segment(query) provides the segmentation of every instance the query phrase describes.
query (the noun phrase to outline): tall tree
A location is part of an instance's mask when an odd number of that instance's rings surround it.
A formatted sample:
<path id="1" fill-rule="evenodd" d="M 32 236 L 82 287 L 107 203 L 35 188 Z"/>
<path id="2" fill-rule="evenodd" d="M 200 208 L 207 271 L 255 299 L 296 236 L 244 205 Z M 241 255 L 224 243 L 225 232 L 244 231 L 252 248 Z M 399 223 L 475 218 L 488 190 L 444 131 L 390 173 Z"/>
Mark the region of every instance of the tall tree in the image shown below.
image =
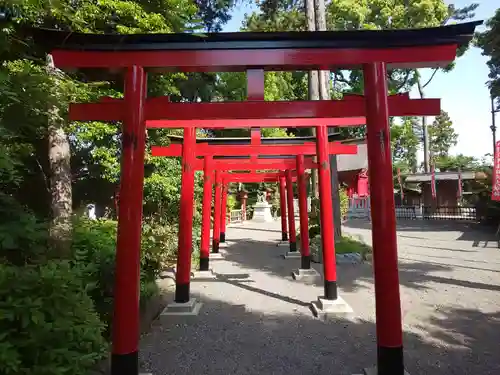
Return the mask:
<path id="1" fill-rule="evenodd" d="M 500 7 L 493 17 L 486 22 L 487 29 L 486 31 L 477 35 L 477 43 L 483 50 L 482 54 L 489 57 L 487 64 L 489 68 L 489 81 L 488 83 L 492 96 L 496 101 L 497 108 L 500 109 Z"/>
<path id="2" fill-rule="evenodd" d="M 52 219 L 50 229 L 50 237 L 53 246 L 61 258 L 66 258 L 70 256 L 70 250 L 72 234 L 72 189 L 71 156 L 69 139 L 65 130 L 65 120 L 61 115 L 59 108 L 55 102 L 51 101 L 47 110 L 48 148 L 48 156 L 50 172 L 50 183 Z M 59 89 L 59 77 L 62 73 L 54 67 L 52 56 L 49 54 L 47 57 L 47 71 L 53 82 L 52 91 L 52 97 L 56 99 Z"/>
<path id="3" fill-rule="evenodd" d="M 332 190 L 332 201 L 335 233 L 334 234 L 336 239 L 339 240 L 342 234 L 341 227 L 341 214 L 339 194 L 339 187 L 337 163 L 337 159 L 336 155 L 332 155 L 329 157 L 330 165 L 331 182 Z M 325 0 L 314 0 L 315 25 L 317 31 L 327 31 Z M 330 71 L 319 71 L 318 73 L 319 94 L 320 100 L 331 100 L 330 75 Z M 329 129 L 329 133 L 336 133 L 337 131 L 333 128 Z"/>
<path id="4" fill-rule="evenodd" d="M 430 151 L 431 159 L 434 160 L 438 157 L 448 156 L 451 147 L 457 144 L 458 136 L 453 127 L 453 124 L 447 112 L 442 110 L 440 115 L 436 117 L 432 125 L 428 130 L 429 134 Z"/>
<path id="5" fill-rule="evenodd" d="M 416 156 L 419 143 L 419 136 L 418 132 L 419 126 L 417 119 L 414 117 L 409 117 L 404 119 L 401 123 L 397 123 L 391 124 L 391 144 L 393 155 L 393 163 L 399 167 L 402 171 L 414 173 L 416 172 L 417 162 Z"/>
<path id="6" fill-rule="evenodd" d="M 308 71 L 308 96 L 309 100 L 319 100 L 321 97 L 321 90 L 319 78 L 320 72 L 316 71 Z M 305 0 L 305 10 L 307 29 L 309 32 L 313 32 L 317 30 L 317 16 L 316 0 Z M 318 186 L 318 171 L 313 169 L 311 178 L 312 190 L 312 194 L 316 199 L 319 195 Z M 311 134 L 314 136 L 316 133 L 315 128 L 311 128 Z"/>
<path id="7" fill-rule="evenodd" d="M 401 0 L 363 0 L 355 2 L 348 0 L 331 0 L 328 9 L 330 29 L 366 29 L 415 28 L 439 26 L 451 21 L 468 19 L 474 17 L 474 11 L 478 5 L 474 4 L 461 8 L 457 8 L 452 4 L 448 6 L 444 0 L 417 0 L 413 1 Z M 397 70 L 388 71 L 388 84 L 390 92 L 410 91 L 416 83 L 421 97 L 425 96 L 425 88 L 432 80 L 439 69 L 434 70 L 429 80 L 423 81 L 418 70 Z M 351 71 L 346 75 L 344 71 L 336 71 L 335 82 L 342 84 L 344 92 L 362 92 L 362 75 L 360 71 Z M 422 117 L 422 141 L 424 145 L 424 168 L 428 167 L 428 154 L 427 119 Z M 359 129 L 346 129 L 342 131 L 352 135 L 359 135 Z M 458 51 L 458 55 L 463 54 L 467 48 L 466 46 Z M 453 63 L 444 70 L 449 72 L 453 67 Z"/>

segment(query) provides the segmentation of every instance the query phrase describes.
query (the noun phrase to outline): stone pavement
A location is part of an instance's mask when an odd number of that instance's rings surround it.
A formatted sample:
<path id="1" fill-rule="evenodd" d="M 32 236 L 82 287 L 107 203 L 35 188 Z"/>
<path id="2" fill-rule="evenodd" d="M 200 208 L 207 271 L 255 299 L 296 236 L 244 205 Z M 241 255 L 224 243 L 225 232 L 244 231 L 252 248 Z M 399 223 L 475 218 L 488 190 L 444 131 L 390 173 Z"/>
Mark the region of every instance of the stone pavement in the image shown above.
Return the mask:
<path id="1" fill-rule="evenodd" d="M 292 280 L 290 272 L 299 265 L 300 259 L 284 260 L 281 256 L 288 248 L 275 246 L 281 235 L 279 221 L 265 224 L 246 223 L 242 226 L 227 228 L 228 249 L 225 259 L 212 262 L 211 266 L 218 276 L 216 280 L 192 280 L 192 293 L 205 303 L 197 317 L 157 321 L 149 334 L 143 336 L 141 344 L 141 361 L 144 369 L 156 375 L 243 374 L 303 375 L 307 374 L 350 375 L 376 363 L 373 283 L 370 264 L 338 265 L 340 293 L 355 311 L 357 318 L 353 320 L 340 319 L 326 322 L 313 318 L 308 305 L 322 293 L 322 282 L 307 284 Z M 405 336 L 405 359 L 410 374 L 500 374 L 500 367 L 496 350 L 500 319 L 500 251 L 495 247 L 482 247 L 487 236 L 476 233 L 471 237 L 468 231 L 438 229 L 433 230 L 418 229 L 400 232 L 401 283 Z M 370 238 L 370 230 L 366 223 L 347 223 L 346 231 Z M 321 264 L 315 267 L 321 273 Z"/>

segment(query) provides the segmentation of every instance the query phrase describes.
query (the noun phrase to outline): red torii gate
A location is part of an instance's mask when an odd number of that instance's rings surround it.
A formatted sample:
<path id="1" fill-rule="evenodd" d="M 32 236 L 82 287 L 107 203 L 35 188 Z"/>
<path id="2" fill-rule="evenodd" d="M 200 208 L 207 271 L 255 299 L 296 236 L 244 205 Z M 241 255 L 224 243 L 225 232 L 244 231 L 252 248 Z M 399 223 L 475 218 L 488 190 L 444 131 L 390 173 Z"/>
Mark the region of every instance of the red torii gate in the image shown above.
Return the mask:
<path id="1" fill-rule="evenodd" d="M 222 175 L 223 186 L 225 187 L 227 183 L 234 182 L 239 182 L 254 183 L 259 182 L 280 183 L 280 207 L 281 213 L 282 241 L 288 241 L 287 230 L 287 219 L 286 215 L 287 211 L 286 207 L 292 207 L 288 211 L 293 218 L 289 223 L 289 231 L 294 234 L 289 237 L 295 240 L 290 242 L 290 251 L 285 257 L 292 257 L 297 253 L 296 242 L 296 235 L 293 200 L 293 195 L 282 194 L 281 185 L 284 189 L 284 181 L 287 175 L 291 175 L 291 181 L 299 183 L 304 183 L 304 192 L 306 180 L 309 176 L 304 169 L 312 169 L 317 167 L 316 165 L 306 168 L 301 167 L 302 163 L 301 159 L 304 155 L 298 155 L 296 165 L 283 171 L 270 173 L 226 173 Z M 305 210 L 299 210 L 299 214 L 301 219 L 301 232 L 308 230 L 307 194 L 300 195 L 299 191 L 299 202 L 305 199 Z M 220 240 L 221 243 L 225 242 L 225 233 L 226 223 L 224 214 L 222 214 Z M 301 269 L 311 269 L 309 258 L 309 262 L 302 261 Z M 291 168 L 302 168 L 297 170 L 297 176 L 292 176 Z M 223 190 L 222 206 L 224 211 L 225 206 L 224 201 L 224 191 L 227 195 L 227 191 Z M 302 226 L 302 220 L 305 220 L 305 227 Z M 309 242 L 307 239 L 307 250 L 309 247 Z"/>
<path id="2" fill-rule="evenodd" d="M 222 180 L 221 169 L 219 163 L 223 163 L 223 159 L 214 161 L 213 156 L 251 156 L 247 163 L 252 163 L 254 168 L 264 169 L 270 166 L 269 161 L 277 158 L 279 154 L 283 156 L 298 155 L 315 155 L 315 145 L 311 142 L 305 142 L 301 144 L 278 144 L 264 145 L 255 143 L 260 141 L 260 132 L 256 135 L 251 138 L 254 143 L 243 147 L 239 145 L 214 145 L 203 143 L 193 143 L 195 156 L 201 156 L 205 159 L 193 159 L 191 168 L 200 168 L 203 162 L 204 176 L 204 190 L 202 220 L 202 233 L 200 257 L 200 271 L 209 271 L 209 238 L 211 193 L 212 189 L 211 174 L 215 170 L 215 182 L 214 225 L 212 243 L 212 254 L 218 254 L 220 243 L 225 241 L 225 214 L 221 211 L 226 207 L 227 191 L 226 185 Z M 185 291 L 182 286 L 190 283 L 190 267 L 182 267 L 185 263 L 190 265 L 191 259 L 190 247 L 179 247 L 176 280 L 176 290 Z M 292 180 L 289 184 L 288 203 L 289 227 L 290 236 L 289 240 L 290 248 L 288 256 L 293 256 L 297 253 L 295 223 L 293 209 L 293 197 Z M 168 146 L 153 146 L 151 151 L 153 156 L 166 156 L 170 157 L 181 156 L 185 148 L 184 144 L 172 144 Z M 328 154 L 354 154 L 358 151 L 356 145 L 346 145 L 339 142 L 330 142 L 325 145 L 328 149 Z M 179 230 L 179 238 L 191 238 L 192 226 L 186 226 Z M 317 164 L 309 160 L 307 166 L 311 168 L 317 168 Z M 273 159 L 255 159 L 258 156 L 267 155 L 272 157 Z M 245 169 L 245 164 L 240 162 L 238 169 Z M 183 184 L 181 196 L 185 196 L 186 192 Z M 308 266 L 310 270 L 310 261 L 301 263 Z M 282 223 L 282 232 L 287 225 Z M 305 159 L 300 159 L 300 163 L 305 163 Z M 307 216 L 307 209 L 303 214 Z M 189 299 L 189 295 L 183 298 Z"/>
<path id="3" fill-rule="evenodd" d="M 146 120 L 175 120 L 267 118 L 305 118 L 366 116 L 368 125 L 367 140 L 370 179 L 376 172 L 377 184 L 371 184 L 371 192 L 378 358 L 377 375 L 404 375 L 404 369 L 396 236 L 389 123 L 389 101 L 387 95 L 386 68 L 442 67 L 454 61 L 458 47 L 470 41 L 479 22 L 417 30 L 398 30 L 286 33 L 240 33 L 193 35 L 151 35 L 139 37 L 123 35 L 94 35 L 38 29 L 33 30 L 36 42 L 58 46 L 52 52 L 55 66 L 65 68 L 126 68 L 124 106 L 116 106 L 123 124 L 122 180 L 120 190 L 121 204 L 118 227 L 115 308 L 113 338 L 112 375 L 138 374 L 139 307 L 139 262 L 141 226 L 142 188 Z M 268 70 L 330 70 L 339 67 L 346 69 L 363 66 L 366 103 L 359 104 L 364 113 L 345 111 L 346 102 L 335 101 L 283 103 L 279 102 L 215 103 L 161 103 L 162 113 L 156 118 L 151 118 L 153 111 L 147 110 L 145 69 L 162 67 L 167 71 L 250 71 L 264 67 Z M 320 191 L 322 198 L 331 192 L 326 142 L 327 129 L 326 124 L 317 126 Z M 193 186 L 194 178 L 191 167 L 194 156 L 190 150 L 195 141 L 195 125 L 185 128 L 185 143 L 190 146 L 183 150 L 184 168 L 181 184 Z M 334 249 L 331 243 L 332 211 L 322 199 L 321 214 L 323 253 L 331 260 Z M 192 225 L 192 194 L 192 188 L 181 205 L 181 225 Z M 321 305 L 328 307 L 335 298 L 330 287 L 325 289 L 325 299 L 320 300 Z M 324 264 L 326 274 L 330 264 Z"/>

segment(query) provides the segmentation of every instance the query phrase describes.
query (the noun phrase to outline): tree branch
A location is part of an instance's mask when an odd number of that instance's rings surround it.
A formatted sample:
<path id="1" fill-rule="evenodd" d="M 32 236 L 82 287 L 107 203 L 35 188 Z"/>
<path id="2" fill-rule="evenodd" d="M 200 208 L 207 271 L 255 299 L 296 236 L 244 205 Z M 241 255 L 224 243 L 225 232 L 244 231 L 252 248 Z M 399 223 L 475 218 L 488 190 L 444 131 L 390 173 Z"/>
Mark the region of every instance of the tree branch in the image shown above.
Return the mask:
<path id="1" fill-rule="evenodd" d="M 410 72 L 412 71 L 408 70 L 406 71 L 406 75 L 401 85 L 399 86 L 397 86 L 396 91 L 398 91 L 402 89 L 408 82 L 409 76 L 410 78 Z"/>
<path id="2" fill-rule="evenodd" d="M 51 193 L 50 192 L 50 189 L 47 177 L 40 162 L 39 162 L 38 158 L 35 157 L 35 160 L 42 174 L 44 182 L 47 192 Z"/>
<path id="3" fill-rule="evenodd" d="M 431 76 L 427 82 L 421 87 L 424 88 L 429 85 L 432 80 L 436 74 L 439 69 L 440 68 L 435 68 Z"/>

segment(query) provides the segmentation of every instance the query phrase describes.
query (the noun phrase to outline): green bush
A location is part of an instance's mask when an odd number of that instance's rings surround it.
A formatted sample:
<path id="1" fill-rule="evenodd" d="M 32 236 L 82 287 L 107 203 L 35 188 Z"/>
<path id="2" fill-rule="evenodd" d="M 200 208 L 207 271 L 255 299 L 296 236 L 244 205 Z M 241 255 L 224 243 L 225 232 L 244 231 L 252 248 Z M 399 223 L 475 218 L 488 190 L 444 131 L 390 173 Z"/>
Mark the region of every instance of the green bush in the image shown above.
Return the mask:
<path id="1" fill-rule="evenodd" d="M 92 220 L 82 217 L 75 221 L 72 247 L 74 255 L 74 265 L 81 270 L 84 283 L 88 286 L 87 291 L 93 301 L 101 319 L 106 325 L 106 336 L 109 335 L 113 309 L 113 294 L 115 270 L 116 236 L 117 222 L 110 220 Z M 174 236 L 169 229 L 162 230 L 163 227 L 144 224 L 143 229 L 141 260 L 141 276 L 140 289 L 142 306 L 151 297 L 157 293 L 156 278 L 162 262 L 166 258 L 165 253 L 171 251 L 172 241 L 166 241 Z"/>
<path id="2" fill-rule="evenodd" d="M 235 209 L 236 209 L 237 201 L 235 194 L 228 194 L 227 197 L 227 211 L 229 212 Z"/>
<path id="3" fill-rule="evenodd" d="M 83 281 L 87 286 L 87 292 L 94 302 L 96 310 L 99 314 L 102 321 L 109 325 L 112 317 L 113 293 L 115 262 L 116 230 L 116 222 L 109 220 L 91 220 L 82 217 L 75 221 L 72 248 L 74 260 L 72 264 L 82 270 L 82 275 Z"/>
<path id="4" fill-rule="evenodd" d="M 85 374 L 104 356 L 107 350 L 102 334 L 104 327 L 98 316 L 76 269 L 67 262 L 50 261 L 46 264 L 20 267 L 16 266 L 0 265 L 0 374 L 5 375 L 66 375 Z"/>
<path id="5" fill-rule="evenodd" d="M 348 210 L 349 203 L 349 199 L 347 194 L 346 189 L 341 188 L 339 191 L 340 203 L 341 219 L 342 219 L 346 218 Z"/>
<path id="6" fill-rule="evenodd" d="M 318 235 L 320 235 L 320 226 L 318 225 L 314 225 L 309 228 L 309 236 L 310 240 L 317 236 Z"/>
<path id="7" fill-rule="evenodd" d="M 341 241 L 336 242 L 335 247 L 336 253 L 340 254 L 351 253 L 359 253 L 362 255 L 371 252 L 371 247 L 360 241 L 347 235 L 343 235 L 340 240 Z"/>
<path id="8" fill-rule="evenodd" d="M 0 192 L 0 262 L 18 265 L 40 262 L 50 257 L 47 246 L 47 241 L 48 237 L 47 232 L 48 228 L 46 224 L 38 221 L 33 213 L 21 205 L 13 198 Z"/>

